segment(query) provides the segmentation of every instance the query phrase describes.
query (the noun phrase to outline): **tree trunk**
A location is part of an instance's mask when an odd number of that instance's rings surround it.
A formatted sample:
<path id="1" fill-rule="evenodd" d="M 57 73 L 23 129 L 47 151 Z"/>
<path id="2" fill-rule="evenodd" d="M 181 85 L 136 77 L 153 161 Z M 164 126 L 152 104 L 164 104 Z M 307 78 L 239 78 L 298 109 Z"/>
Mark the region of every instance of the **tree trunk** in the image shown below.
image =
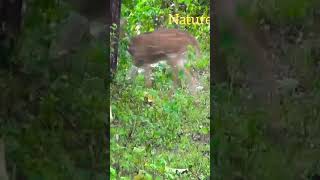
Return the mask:
<path id="1" fill-rule="evenodd" d="M 111 0 L 111 19 L 112 27 L 115 27 L 112 25 L 116 24 L 116 28 L 111 28 L 110 31 L 111 36 L 110 38 L 111 40 L 110 45 L 111 43 L 110 63 L 112 78 L 115 73 L 117 68 L 117 63 L 118 51 L 119 41 L 120 23 L 121 5 L 121 0 Z"/>
<path id="2" fill-rule="evenodd" d="M 22 0 L 17 0 L 13 1 L 9 0 L 1 0 L 0 3 L 0 68 L 7 68 L 10 64 L 9 60 L 16 40 L 21 28 L 21 20 Z"/>

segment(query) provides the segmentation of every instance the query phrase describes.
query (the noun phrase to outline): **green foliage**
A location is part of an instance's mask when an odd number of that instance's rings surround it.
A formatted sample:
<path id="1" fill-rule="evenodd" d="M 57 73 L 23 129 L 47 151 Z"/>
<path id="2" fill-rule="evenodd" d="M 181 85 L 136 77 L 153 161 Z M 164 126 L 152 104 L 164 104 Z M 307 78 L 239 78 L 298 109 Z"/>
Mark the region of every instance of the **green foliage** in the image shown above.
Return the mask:
<path id="1" fill-rule="evenodd" d="M 111 158 L 113 166 L 117 164 L 121 165 L 119 175 L 133 176 L 136 171 L 143 169 L 155 176 L 166 177 L 175 176 L 165 171 L 167 167 L 176 167 L 187 168 L 192 165 L 192 171 L 199 177 L 208 175 L 209 171 L 209 166 L 208 157 L 203 157 L 201 151 L 208 151 L 209 146 L 201 143 L 191 141 L 189 136 L 195 134 L 201 134 L 201 136 L 208 136 L 208 130 L 209 122 L 207 118 L 208 112 L 208 94 L 205 93 L 195 97 L 191 96 L 184 90 L 177 90 L 172 98 L 169 96 L 171 88 L 170 82 L 167 79 L 171 77 L 163 73 L 158 68 L 155 74 L 156 89 L 145 89 L 143 77 L 139 75 L 134 84 L 125 80 L 125 73 L 122 74 L 124 65 L 119 67 L 120 70 L 115 83 L 112 87 L 111 95 L 112 108 L 115 118 L 112 123 L 111 134 L 112 134 L 111 143 Z M 199 147 L 194 147 L 193 143 L 199 143 Z M 187 158 L 182 161 L 181 156 Z"/>
<path id="2" fill-rule="evenodd" d="M 257 0 L 252 4 L 254 5 L 253 9 L 256 14 L 260 14 L 260 17 L 265 17 L 263 18 L 267 19 L 273 23 L 281 25 L 298 24 L 302 24 L 308 17 L 309 19 L 312 14 L 313 10 L 316 10 L 316 8 L 313 8 L 316 4 L 317 1 L 313 0 L 269 0 L 267 1 Z"/>
<path id="3" fill-rule="evenodd" d="M 30 179 L 52 180 L 57 179 L 105 179 L 106 162 L 105 147 L 105 130 L 104 126 L 106 118 L 105 102 L 107 98 L 104 85 L 105 69 L 105 59 L 106 55 L 103 44 L 96 42 L 82 44 L 83 49 L 66 58 L 66 64 L 59 64 L 59 60 L 53 59 L 49 56 L 50 45 L 56 36 L 59 24 L 66 16 L 69 11 L 66 7 L 60 5 L 55 1 L 36 1 L 27 1 L 28 8 L 21 38 L 20 37 L 14 58 L 15 63 L 22 68 L 6 72 L 4 76 L 0 78 L 2 82 L 8 85 L 3 92 L 12 98 L 7 105 L 11 109 L 17 109 L 11 114 L 6 114 L 6 124 L 1 127 L 1 134 L 5 136 L 8 165 L 9 173 L 14 176 Z"/>
<path id="4" fill-rule="evenodd" d="M 213 88 L 212 111 L 214 122 L 214 133 L 215 139 L 211 140 L 211 144 L 214 148 L 213 154 L 215 171 L 213 179 L 298 179 L 313 179 L 312 176 L 319 173 L 319 150 L 314 146 L 319 140 L 319 85 L 318 66 L 319 60 L 318 55 L 319 47 L 318 42 L 319 36 L 318 21 L 320 16 L 315 14 L 320 5 L 312 0 L 273 0 L 263 1 L 258 0 L 238 8 L 238 14 L 243 18 L 251 22 L 257 30 L 265 29 L 264 33 L 268 33 L 269 37 L 278 37 L 263 43 L 268 46 L 268 54 L 276 56 L 274 72 L 280 82 L 284 81 L 289 91 L 281 94 L 280 99 L 281 122 L 285 128 L 281 133 L 285 139 L 282 145 L 270 142 L 270 136 L 266 132 L 266 127 L 270 121 L 266 116 L 265 112 L 249 106 L 246 102 L 251 93 L 246 86 L 245 75 L 243 64 L 248 62 L 247 53 L 251 51 L 244 52 L 236 38 L 222 27 L 227 24 L 222 23 L 220 49 L 224 56 L 223 60 L 227 61 L 231 82 L 218 84 Z M 303 35 L 300 42 L 294 41 L 288 41 L 293 32 Z M 309 38 L 306 34 L 311 32 L 317 34 Z M 280 93 L 282 87 L 279 82 Z M 264 29 L 266 23 L 268 28 Z M 295 40 L 300 38 L 296 36 Z M 296 27 L 304 27 L 300 29 Z"/>
<path id="5" fill-rule="evenodd" d="M 152 31 L 157 28 L 157 25 L 164 24 L 168 27 L 172 28 L 176 26 L 173 24 L 168 24 L 169 14 L 173 14 L 178 13 L 182 16 L 209 16 L 209 1 L 203 1 L 198 0 L 194 1 L 164 1 L 154 0 L 150 1 L 142 0 L 136 0 L 134 1 L 124 1 L 122 5 L 121 14 L 127 21 L 126 31 L 130 36 L 136 35 L 138 30 L 142 32 L 147 32 Z M 209 25 L 192 25 L 186 26 L 180 25 L 180 28 L 185 28 L 194 33 L 197 38 L 200 39 L 205 38 L 208 44 L 210 39 L 209 40 L 210 29 Z"/>

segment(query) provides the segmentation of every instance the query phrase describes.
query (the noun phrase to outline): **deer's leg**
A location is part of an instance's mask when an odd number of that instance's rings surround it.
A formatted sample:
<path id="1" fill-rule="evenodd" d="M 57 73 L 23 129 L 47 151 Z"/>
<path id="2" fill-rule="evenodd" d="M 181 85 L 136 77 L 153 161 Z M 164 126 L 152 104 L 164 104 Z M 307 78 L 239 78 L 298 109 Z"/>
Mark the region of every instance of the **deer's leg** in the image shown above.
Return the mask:
<path id="1" fill-rule="evenodd" d="M 192 88 L 195 85 L 196 81 L 191 72 L 185 67 L 186 58 L 183 54 L 181 57 L 180 56 L 177 62 L 178 72 L 181 71 L 183 72 L 189 85 L 191 84 Z"/>
<path id="2" fill-rule="evenodd" d="M 188 79 L 189 81 L 190 79 L 190 81 L 189 85 L 191 82 L 191 86 L 192 88 L 195 87 L 197 81 L 190 71 L 186 68 L 184 68 L 184 72 L 186 75 Z"/>
<path id="3" fill-rule="evenodd" d="M 171 58 L 168 62 L 168 63 L 171 67 L 173 72 L 173 76 L 174 86 L 175 87 L 181 86 L 181 82 L 179 78 L 180 67 L 182 67 L 179 64 L 179 60 L 181 59 L 174 57 L 176 58 Z"/>
<path id="4" fill-rule="evenodd" d="M 133 65 L 129 71 L 127 78 L 127 80 L 134 80 L 138 74 L 138 68 L 137 67 Z"/>
<path id="5" fill-rule="evenodd" d="M 180 70 L 178 66 L 172 66 L 173 71 L 173 75 L 174 87 L 176 87 L 181 86 L 181 82 L 179 78 L 179 74 Z"/>
<path id="6" fill-rule="evenodd" d="M 152 87 L 151 72 L 151 67 L 148 65 L 146 65 L 142 68 L 144 68 L 145 82 L 145 84 L 147 88 L 151 88 Z"/>

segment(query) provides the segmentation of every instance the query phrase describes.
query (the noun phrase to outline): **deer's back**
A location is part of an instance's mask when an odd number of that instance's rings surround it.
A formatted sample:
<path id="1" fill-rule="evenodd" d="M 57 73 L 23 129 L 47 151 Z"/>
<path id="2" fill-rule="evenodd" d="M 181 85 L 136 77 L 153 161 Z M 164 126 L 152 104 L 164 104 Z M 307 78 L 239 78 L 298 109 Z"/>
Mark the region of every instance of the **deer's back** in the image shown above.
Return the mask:
<path id="1" fill-rule="evenodd" d="M 132 39 L 129 49 L 130 54 L 134 57 L 134 61 L 140 61 L 135 63 L 137 64 L 144 63 L 151 64 L 156 62 L 162 59 L 168 58 L 168 56 L 175 54 L 177 55 L 182 54 L 187 50 L 188 45 L 192 45 L 196 48 L 198 48 L 198 44 L 195 38 L 185 32 L 175 29 L 161 29 L 153 32 L 147 33 L 142 34 L 137 36 Z"/>

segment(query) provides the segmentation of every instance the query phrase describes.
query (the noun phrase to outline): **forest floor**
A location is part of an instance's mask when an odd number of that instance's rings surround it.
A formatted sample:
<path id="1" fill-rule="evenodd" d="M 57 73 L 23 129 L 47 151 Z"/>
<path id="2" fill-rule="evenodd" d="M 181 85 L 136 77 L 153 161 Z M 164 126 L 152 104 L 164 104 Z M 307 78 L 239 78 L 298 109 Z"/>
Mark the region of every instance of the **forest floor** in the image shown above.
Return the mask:
<path id="1" fill-rule="evenodd" d="M 131 59 L 122 43 L 120 54 L 120 62 L 115 80 L 112 84 L 111 89 L 111 103 L 113 118 L 111 122 L 111 166 L 115 176 L 129 179 L 138 173 L 145 173 L 155 178 L 166 179 L 184 178 L 191 179 L 203 179 L 209 177 L 210 165 L 209 159 L 210 155 L 209 150 L 209 127 L 210 123 L 209 116 L 210 107 L 209 88 L 209 66 L 205 66 L 198 78 L 203 89 L 193 94 L 186 88 L 172 89 L 171 70 L 165 65 L 161 64 L 153 69 L 153 88 L 147 89 L 144 84 L 144 78 L 142 74 L 138 75 L 135 80 L 128 80 L 128 74 L 131 64 Z M 209 52 L 203 52 L 203 58 L 197 62 L 208 64 L 209 60 Z"/>

